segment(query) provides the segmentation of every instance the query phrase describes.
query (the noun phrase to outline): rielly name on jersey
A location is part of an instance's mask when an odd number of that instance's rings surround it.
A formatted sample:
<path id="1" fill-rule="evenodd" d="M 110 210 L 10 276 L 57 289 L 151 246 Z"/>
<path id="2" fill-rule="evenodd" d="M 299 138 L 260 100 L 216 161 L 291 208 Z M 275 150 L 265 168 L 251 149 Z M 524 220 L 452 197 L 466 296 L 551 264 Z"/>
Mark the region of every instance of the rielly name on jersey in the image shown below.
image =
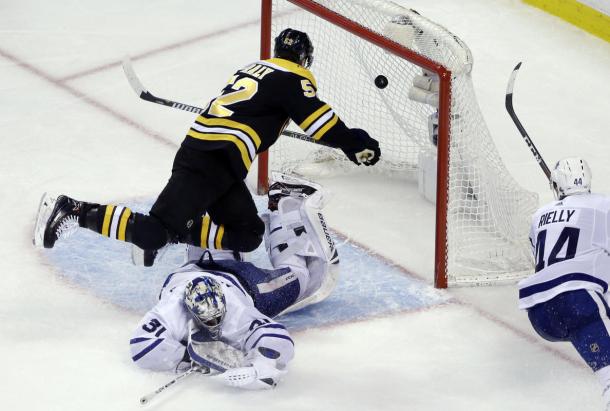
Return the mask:
<path id="1" fill-rule="evenodd" d="M 232 76 L 220 95 L 209 103 L 204 113 L 197 117 L 182 144 L 203 151 L 223 150 L 227 155 L 234 173 L 237 177 L 244 178 L 257 154 L 266 150 L 276 141 L 291 119 L 311 137 L 317 140 L 323 139 L 327 143 L 336 148 L 349 149 L 354 142 L 349 134 L 349 130 L 330 107 L 317 97 L 317 83 L 312 73 L 300 65 L 281 58 L 272 58 L 254 63 L 238 71 Z"/>
<path id="2" fill-rule="evenodd" d="M 603 293 L 607 291 L 610 278 L 610 248 L 608 232 L 610 232 L 610 201 L 607 197 L 596 194 L 585 194 L 569 196 L 559 201 L 555 201 L 539 209 L 532 219 L 532 224 L 529 236 L 535 261 L 535 274 L 519 282 L 519 308 L 526 309 L 542 302 L 548 301 L 562 292 L 580 289 L 586 289 Z"/>
<path id="3" fill-rule="evenodd" d="M 576 210 L 567 210 L 561 209 L 563 210 L 555 210 L 542 214 L 542 215 L 538 224 L 538 228 L 548 224 L 560 222 L 564 222 L 569 223 L 571 218 L 576 212 Z"/>

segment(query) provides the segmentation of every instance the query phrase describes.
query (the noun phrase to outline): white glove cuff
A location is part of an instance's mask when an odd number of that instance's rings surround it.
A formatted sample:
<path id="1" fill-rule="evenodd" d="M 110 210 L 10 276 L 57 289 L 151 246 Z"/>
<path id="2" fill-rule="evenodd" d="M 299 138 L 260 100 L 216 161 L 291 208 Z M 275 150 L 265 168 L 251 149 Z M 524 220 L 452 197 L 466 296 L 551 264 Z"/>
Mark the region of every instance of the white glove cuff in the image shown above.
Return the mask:
<path id="1" fill-rule="evenodd" d="M 276 386 L 276 381 L 270 378 L 264 378 L 260 379 L 254 366 L 250 366 L 248 367 L 243 367 L 230 369 L 219 375 L 210 378 L 218 379 L 224 384 L 229 386 L 243 389 L 254 390 L 271 389 Z"/>

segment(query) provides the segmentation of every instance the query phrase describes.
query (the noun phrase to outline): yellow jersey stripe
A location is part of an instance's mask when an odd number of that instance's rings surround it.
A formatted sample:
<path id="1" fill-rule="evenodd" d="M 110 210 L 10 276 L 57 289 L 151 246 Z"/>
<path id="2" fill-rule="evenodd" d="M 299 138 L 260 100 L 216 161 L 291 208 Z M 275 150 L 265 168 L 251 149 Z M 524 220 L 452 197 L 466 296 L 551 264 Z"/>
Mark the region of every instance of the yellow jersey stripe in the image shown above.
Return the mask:
<path id="1" fill-rule="evenodd" d="M 207 215 L 205 215 L 202 220 L 202 224 L 200 240 L 200 247 L 203 248 L 207 248 L 207 241 L 209 233 L 210 227 L 210 217 Z"/>
<path id="2" fill-rule="evenodd" d="M 309 126 L 326 112 L 331 109 L 329 105 L 328 104 L 324 104 L 324 105 L 315 111 L 306 118 L 299 126 L 302 130 L 306 130 Z"/>
<path id="3" fill-rule="evenodd" d="M 114 205 L 108 205 L 107 204 L 103 222 L 102 230 L 101 234 L 107 237 L 109 237 L 109 230 L 112 218 L 112 217 L 115 207 Z"/>
<path id="4" fill-rule="evenodd" d="M 291 72 L 307 79 L 311 82 L 313 86 L 317 89 L 317 83 L 314 76 L 309 70 L 298 64 L 291 61 L 279 58 L 273 58 L 266 60 L 264 60 L 281 67 Z"/>
<path id="5" fill-rule="evenodd" d="M 242 131 L 249 136 L 255 145 L 257 149 L 261 145 L 261 141 L 260 137 L 256 131 L 249 126 L 239 122 L 232 120 L 220 118 L 208 118 L 201 115 L 196 118 L 195 121 L 205 125 L 212 126 L 222 126 L 237 129 Z"/>
<path id="6" fill-rule="evenodd" d="M 129 218 L 131 215 L 131 211 L 129 208 L 125 208 L 125 209 L 122 216 L 121 217 L 118 230 L 118 234 L 117 238 L 120 240 L 125 241 L 127 222 Z"/>
<path id="7" fill-rule="evenodd" d="M 233 135 L 229 134 L 217 134 L 201 133 L 194 130 L 190 129 L 187 135 L 193 138 L 201 140 L 214 141 L 229 141 L 235 144 L 239 151 L 240 151 L 242 160 L 246 168 L 249 169 L 253 160 L 250 157 L 247 147 L 243 141 L 237 137 Z"/>
<path id="8" fill-rule="evenodd" d="M 329 121 L 322 127 L 313 135 L 314 140 L 318 140 L 323 137 L 324 134 L 337 123 L 338 119 L 338 115 L 334 115 L 332 119 Z"/>
<path id="9" fill-rule="evenodd" d="M 224 225 L 219 225 L 217 229 L 215 241 L 214 246 L 215 249 L 222 249 L 222 240 L 224 233 Z"/>

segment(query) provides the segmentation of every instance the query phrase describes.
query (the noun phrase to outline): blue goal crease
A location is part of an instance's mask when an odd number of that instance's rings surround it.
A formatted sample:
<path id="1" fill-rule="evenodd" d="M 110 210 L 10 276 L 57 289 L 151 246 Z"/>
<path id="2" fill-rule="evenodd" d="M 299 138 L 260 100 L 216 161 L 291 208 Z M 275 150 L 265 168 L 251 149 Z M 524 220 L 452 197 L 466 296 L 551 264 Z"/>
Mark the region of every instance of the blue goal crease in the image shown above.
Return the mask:
<path id="1" fill-rule="evenodd" d="M 449 294 L 437 290 L 421 280 L 407 276 L 398 268 L 350 243 L 342 243 L 335 239 L 340 257 L 340 277 L 337 287 L 325 301 L 282 316 L 278 320 L 290 330 L 300 330 L 348 322 L 424 308 L 445 303 L 450 300 Z M 106 238 L 88 230 L 80 230 L 70 238 L 58 242 L 53 249 L 44 251 L 50 263 L 58 268 L 64 277 L 80 286 L 91 290 L 96 296 L 126 309 L 144 314 L 156 303 L 159 290 L 168 274 L 185 262 L 185 245 L 170 245 L 160 259 L 150 268 L 134 266 L 131 261 L 131 244 Z M 263 245 L 257 251 L 248 254 L 247 260 L 263 268 L 272 268 Z M 266 197 L 254 196 L 259 210 L 265 206 Z M 133 209 L 148 210 L 152 201 L 147 204 L 130 204 Z"/>

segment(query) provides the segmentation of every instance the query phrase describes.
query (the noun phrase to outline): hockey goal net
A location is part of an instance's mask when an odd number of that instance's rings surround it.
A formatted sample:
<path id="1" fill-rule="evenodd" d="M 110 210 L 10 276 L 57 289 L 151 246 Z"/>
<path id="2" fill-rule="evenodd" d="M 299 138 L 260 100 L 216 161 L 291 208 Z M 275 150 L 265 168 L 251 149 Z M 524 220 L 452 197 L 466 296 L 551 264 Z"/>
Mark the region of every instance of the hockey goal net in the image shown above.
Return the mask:
<path id="1" fill-rule="evenodd" d="M 270 58 L 273 38 L 287 26 L 308 33 L 315 47 L 312 70 L 318 82 L 320 97 L 331 105 L 348 125 L 362 127 L 381 142 L 382 160 L 370 172 L 396 174 L 417 178 L 422 154 L 437 157 L 435 273 L 435 286 L 441 288 L 451 285 L 477 285 L 516 280 L 531 269 L 527 236 L 529 218 L 537 205 L 537 195 L 521 188 L 507 171 L 493 142 L 478 105 L 471 80 L 472 56 L 467 46 L 448 30 L 411 10 L 387 1 L 374 0 L 262 0 L 261 58 Z M 259 192 L 267 189 L 269 169 L 308 175 L 348 172 L 355 169 L 340 151 L 284 137 L 274 146 L 268 156 L 259 156 Z M 425 71 L 438 79 L 438 101 L 420 102 L 410 94 L 414 81 Z M 438 112 L 438 140 L 433 144 L 429 131 L 429 117 Z M 376 87 L 374 80 L 381 73 L 390 83 L 384 88 Z"/>

